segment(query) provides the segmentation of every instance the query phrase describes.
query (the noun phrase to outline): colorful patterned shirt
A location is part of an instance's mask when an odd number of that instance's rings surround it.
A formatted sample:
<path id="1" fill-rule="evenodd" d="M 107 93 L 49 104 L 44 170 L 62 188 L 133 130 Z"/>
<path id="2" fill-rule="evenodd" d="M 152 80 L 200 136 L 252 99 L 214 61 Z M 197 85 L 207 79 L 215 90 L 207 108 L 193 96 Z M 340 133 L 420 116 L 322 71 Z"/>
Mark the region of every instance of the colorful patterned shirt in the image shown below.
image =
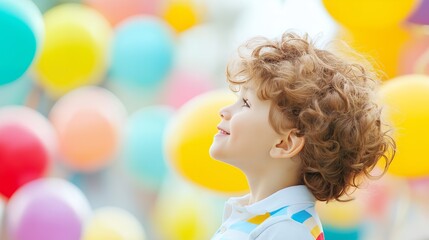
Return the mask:
<path id="1" fill-rule="evenodd" d="M 248 205 L 250 194 L 240 197 L 234 197 L 229 199 L 226 203 L 222 225 L 211 240 L 324 240 L 323 230 L 319 218 L 314 209 L 315 199 L 307 187 L 302 185 L 285 188 L 258 202 Z"/>

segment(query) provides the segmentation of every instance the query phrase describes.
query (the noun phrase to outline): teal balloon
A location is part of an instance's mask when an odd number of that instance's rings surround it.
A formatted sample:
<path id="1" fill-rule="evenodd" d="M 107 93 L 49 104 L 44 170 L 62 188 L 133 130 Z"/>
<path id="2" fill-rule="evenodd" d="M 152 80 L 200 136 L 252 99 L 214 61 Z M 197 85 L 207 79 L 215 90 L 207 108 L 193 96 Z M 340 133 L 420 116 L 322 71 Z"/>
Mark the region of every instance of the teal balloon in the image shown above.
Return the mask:
<path id="1" fill-rule="evenodd" d="M 175 111 L 171 108 L 166 106 L 151 106 L 139 110 L 131 115 L 128 120 L 125 130 L 125 134 L 123 146 L 123 157 L 125 164 L 127 170 L 145 186 L 151 188 L 159 188 L 167 173 L 166 161 L 164 151 L 163 153 L 164 134 L 167 126 Z"/>
<path id="2" fill-rule="evenodd" d="M 79 0 L 33 0 L 33 1 L 40 10 L 43 13 L 52 8 L 58 5 L 68 3 L 81 3 L 81 1 Z"/>
<path id="3" fill-rule="evenodd" d="M 109 74 L 109 79 L 113 81 L 118 81 L 122 84 L 133 86 L 138 86 L 148 88 L 156 88 L 164 81 L 171 70 L 173 65 L 174 49 L 173 33 L 169 26 L 158 18 L 154 17 L 137 16 L 126 20 L 117 27 L 113 42 L 112 57 L 112 63 Z"/>
<path id="4" fill-rule="evenodd" d="M 362 239 L 362 227 L 358 226 L 350 228 L 343 228 L 335 227 L 324 224 L 323 227 L 325 239 L 330 240 L 358 240 Z"/>
<path id="5" fill-rule="evenodd" d="M 30 67 L 37 54 L 44 35 L 44 27 L 43 18 L 40 12 L 34 3 L 29 0 L 0 0 L 0 81 L 0 85 L 7 84 L 20 78 Z"/>
<path id="6" fill-rule="evenodd" d="M 33 83 L 31 79 L 26 75 L 24 75 L 24 76 L 15 81 L 12 82 L 7 84 L 1 85 L 0 86 L 0 107 L 10 105 L 24 105 L 33 86 Z"/>

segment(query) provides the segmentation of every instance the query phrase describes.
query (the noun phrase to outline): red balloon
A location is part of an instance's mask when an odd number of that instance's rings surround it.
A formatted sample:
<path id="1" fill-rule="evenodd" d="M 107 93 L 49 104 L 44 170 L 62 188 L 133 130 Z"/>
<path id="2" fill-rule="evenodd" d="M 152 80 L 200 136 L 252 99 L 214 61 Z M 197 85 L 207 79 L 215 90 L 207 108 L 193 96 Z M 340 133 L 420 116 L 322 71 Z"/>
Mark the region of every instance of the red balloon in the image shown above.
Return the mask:
<path id="1" fill-rule="evenodd" d="M 32 132 L 22 126 L 9 124 L 11 125 L 4 125 L 0 127 L 0 193 L 9 199 L 18 188 L 28 182 L 34 180 L 43 176 L 48 166 L 48 153 L 40 139 Z"/>

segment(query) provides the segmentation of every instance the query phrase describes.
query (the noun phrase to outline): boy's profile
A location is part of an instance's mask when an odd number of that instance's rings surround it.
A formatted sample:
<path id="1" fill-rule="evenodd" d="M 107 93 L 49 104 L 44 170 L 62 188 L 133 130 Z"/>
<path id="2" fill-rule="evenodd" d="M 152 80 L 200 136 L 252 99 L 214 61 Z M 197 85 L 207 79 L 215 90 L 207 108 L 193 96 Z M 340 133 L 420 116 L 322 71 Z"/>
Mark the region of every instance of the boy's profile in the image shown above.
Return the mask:
<path id="1" fill-rule="evenodd" d="M 376 103 L 375 94 L 378 80 L 371 69 L 337 56 L 329 51 L 316 48 L 306 35 L 302 36 L 287 32 L 278 40 L 259 38 L 253 39 L 243 46 L 238 58 L 227 66 L 227 79 L 233 91 L 237 92 L 238 98 L 235 103 L 220 110 L 221 121 L 218 126 L 219 131 L 214 138 L 210 151 L 212 157 L 237 167 L 245 173 L 250 187 L 250 193 L 242 197 L 233 197 L 226 202 L 223 223 L 212 239 L 306 240 L 324 240 L 322 225 L 314 208 L 315 199 L 322 201 L 339 200 L 352 189 L 357 187 L 362 176 L 371 177 L 370 173 L 380 159 L 385 160 L 384 173 L 388 167 L 394 155 L 395 143 L 388 135 L 380 118 L 382 108 Z"/>

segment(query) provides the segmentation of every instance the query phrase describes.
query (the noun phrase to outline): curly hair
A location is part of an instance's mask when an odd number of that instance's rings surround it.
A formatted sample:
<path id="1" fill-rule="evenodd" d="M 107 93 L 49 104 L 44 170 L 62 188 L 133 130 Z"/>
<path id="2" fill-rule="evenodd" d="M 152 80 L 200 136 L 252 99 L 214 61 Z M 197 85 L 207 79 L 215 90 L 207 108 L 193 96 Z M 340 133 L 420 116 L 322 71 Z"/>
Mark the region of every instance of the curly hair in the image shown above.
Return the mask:
<path id="1" fill-rule="evenodd" d="M 305 143 L 299 154 L 302 164 L 301 182 L 307 186 L 318 200 L 323 201 L 335 200 L 348 201 L 340 198 L 359 186 L 359 182 L 362 176 L 373 178 L 379 177 L 386 172 L 395 154 L 395 143 L 388 133 L 392 128 L 381 120 L 381 107 L 377 104 L 376 91 L 379 81 L 372 67 L 364 60 L 357 63 L 326 50 L 316 48 L 314 43 L 310 41 L 308 35 L 301 36 L 295 33 L 285 32 L 278 41 L 265 38 L 254 38 L 239 48 L 239 57 L 227 66 L 227 78 L 231 89 L 251 81 L 256 87 L 256 93 L 261 100 L 270 100 L 272 104 L 269 116 L 270 124 L 277 133 L 281 133 L 293 124 L 298 131 L 298 135 L 304 137 Z M 382 158 L 385 162 L 382 174 L 378 176 L 371 175 L 372 170 Z"/>

